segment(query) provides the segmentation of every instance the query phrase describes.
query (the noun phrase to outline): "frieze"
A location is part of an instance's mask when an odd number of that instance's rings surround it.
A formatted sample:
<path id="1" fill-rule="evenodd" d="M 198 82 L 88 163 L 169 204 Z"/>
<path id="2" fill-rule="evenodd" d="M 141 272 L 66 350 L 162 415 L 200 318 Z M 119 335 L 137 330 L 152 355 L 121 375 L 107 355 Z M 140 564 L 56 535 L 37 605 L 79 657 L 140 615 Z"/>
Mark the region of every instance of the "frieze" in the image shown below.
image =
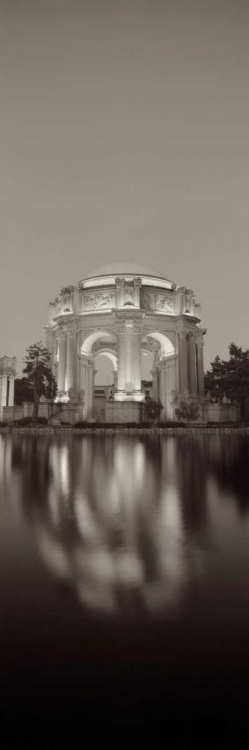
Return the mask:
<path id="1" fill-rule="evenodd" d="M 115 303 L 116 299 L 114 290 L 107 290 L 100 293 L 96 292 L 90 293 L 84 293 L 82 296 L 82 311 L 88 311 L 102 309 L 109 309 L 115 307 Z"/>
<path id="2" fill-rule="evenodd" d="M 161 293 L 157 293 L 145 292 L 142 291 L 141 296 L 141 308 L 147 310 L 169 313 L 173 313 L 173 297 Z"/>

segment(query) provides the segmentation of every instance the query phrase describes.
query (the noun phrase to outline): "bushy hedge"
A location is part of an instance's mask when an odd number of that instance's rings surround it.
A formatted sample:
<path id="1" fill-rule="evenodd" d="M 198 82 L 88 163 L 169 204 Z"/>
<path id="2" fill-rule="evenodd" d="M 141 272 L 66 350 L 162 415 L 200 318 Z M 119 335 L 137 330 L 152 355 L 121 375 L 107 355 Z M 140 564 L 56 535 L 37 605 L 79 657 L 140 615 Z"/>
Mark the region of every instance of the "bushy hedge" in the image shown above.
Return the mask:
<path id="1" fill-rule="evenodd" d="M 33 417 L 24 417 L 12 422 L 13 426 L 34 426 L 34 424 L 32 418 Z M 38 425 L 47 425 L 48 421 L 46 417 L 38 417 L 37 422 Z"/>

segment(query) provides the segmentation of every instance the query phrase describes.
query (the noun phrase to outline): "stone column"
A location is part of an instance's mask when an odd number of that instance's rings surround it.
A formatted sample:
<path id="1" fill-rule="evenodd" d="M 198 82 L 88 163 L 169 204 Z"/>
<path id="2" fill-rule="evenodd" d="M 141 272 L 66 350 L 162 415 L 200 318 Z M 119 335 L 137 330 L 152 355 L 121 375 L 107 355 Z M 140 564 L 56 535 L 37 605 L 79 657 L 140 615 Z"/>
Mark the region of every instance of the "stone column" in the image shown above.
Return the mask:
<path id="1" fill-rule="evenodd" d="M 118 374 L 117 370 L 113 370 L 113 377 L 114 389 L 117 389 L 118 375 Z"/>
<path id="2" fill-rule="evenodd" d="M 179 356 L 180 378 L 180 390 L 181 394 L 188 394 L 189 387 L 188 378 L 188 344 L 186 336 L 186 331 L 182 329 L 179 333 Z"/>
<path id="3" fill-rule="evenodd" d="M 158 401 L 159 399 L 159 380 L 160 376 L 159 369 L 158 367 L 153 367 L 151 371 L 152 379 L 152 396 L 154 400 Z"/>
<path id="4" fill-rule="evenodd" d="M 67 358 L 66 381 L 66 391 L 69 391 L 70 388 L 73 388 L 76 392 L 77 378 L 77 366 L 76 335 L 76 328 L 71 328 L 68 333 L 67 342 Z"/>
<path id="5" fill-rule="evenodd" d="M 139 324 L 128 318 L 123 322 L 117 324 L 118 364 L 118 374 L 117 379 L 118 387 L 114 396 L 115 400 L 123 400 L 128 399 L 140 401 L 143 400 L 144 395 L 141 390 L 141 329 Z"/>
<path id="6" fill-rule="evenodd" d="M 164 359 L 160 361 L 159 382 L 159 399 L 161 403 L 163 408 L 161 414 L 161 419 L 166 419 L 166 360 Z"/>
<path id="7" fill-rule="evenodd" d="M 190 395 L 197 395 L 197 377 L 196 354 L 196 348 L 195 335 L 191 332 L 189 335 L 189 377 Z"/>
<path id="8" fill-rule="evenodd" d="M 7 397 L 8 379 L 7 374 L 3 374 L 2 377 L 1 399 L 1 403 L 2 407 L 8 406 L 7 405 Z"/>
<path id="9" fill-rule="evenodd" d="M 14 375 L 10 375 L 9 380 L 9 387 L 8 402 L 8 406 L 14 406 L 14 385 L 15 379 Z"/>
<path id="10" fill-rule="evenodd" d="M 59 353 L 58 376 L 58 400 L 60 400 L 60 396 L 65 395 L 66 385 L 65 383 L 66 379 L 66 367 L 67 345 L 66 332 L 60 332 L 59 345 Z"/>
<path id="11" fill-rule="evenodd" d="M 197 367 L 198 389 L 198 394 L 202 397 L 204 397 L 204 372 L 203 353 L 204 343 L 203 338 L 198 338 L 196 343 L 197 347 Z"/>
<path id="12" fill-rule="evenodd" d="M 125 350 L 125 335 L 126 327 L 123 323 L 117 325 L 117 342 L 118 358 L 117 381 L 117 391 L 114 396 L 115 400 L 124 400 L 126 393 L 125 389 L 126 379 L 126 373 Z"/>
<path id="13" fill-rule="evenodd" d="M 161 418 L 169 420 L 173 420 L 173 396 L 176 391 L 176 359 L 175 355 L 164 358 L 161 363 L 162 380 L 161 395 L 161 401 L 163 406 L 163 410 Z"/>
<path id="14" fill-rule="evenodd" d="M 143 396 L 141 389 L 141 326 L 134 324 L 132 329 L 133 333 L 132 361 L 131 365 L 133 386 L 134 390 L 134 395 L 135 399 L 141 400 Z"/>
<path id="15" fill-rule="evenodd" d="M 94 369 L 94 363 L 90 360 L 88 360 L 87 363 L 86 371 L 87 381 L 87 386 L 86 390 L 87 396 L 86 402 L 87 410 L 87 416 L 89 416 L 90 415 L 93 408 L 93 395 L 94 379 L 94 375 L 96 371 Z"/>

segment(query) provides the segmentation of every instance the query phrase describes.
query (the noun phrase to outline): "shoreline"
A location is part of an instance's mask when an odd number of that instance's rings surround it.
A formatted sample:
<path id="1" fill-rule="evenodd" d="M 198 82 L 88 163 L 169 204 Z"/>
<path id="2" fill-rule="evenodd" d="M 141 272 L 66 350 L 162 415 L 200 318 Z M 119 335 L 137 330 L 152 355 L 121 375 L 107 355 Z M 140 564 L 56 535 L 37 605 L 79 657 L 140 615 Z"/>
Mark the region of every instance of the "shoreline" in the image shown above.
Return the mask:
<path id="1" fill-rule="evenodd" d="M 225 427 L 213 426 L 169 427 L 162 427 L 154 426 L 145 428 L 120 426 L 114 427 L 86 427 L 82 428 L 53 426 L 21 427 L 0 427 L 0 434 L 7 434 L 44 435 L 57 435 L 61 434 L 82 435 L 112 435 L 116 434 L 135 435 L 151 434 L 160 435 L 203 434 L 213 434 L 217 433 L 232 434 L 240 434 L 249 435 L 249 426 Z"/>

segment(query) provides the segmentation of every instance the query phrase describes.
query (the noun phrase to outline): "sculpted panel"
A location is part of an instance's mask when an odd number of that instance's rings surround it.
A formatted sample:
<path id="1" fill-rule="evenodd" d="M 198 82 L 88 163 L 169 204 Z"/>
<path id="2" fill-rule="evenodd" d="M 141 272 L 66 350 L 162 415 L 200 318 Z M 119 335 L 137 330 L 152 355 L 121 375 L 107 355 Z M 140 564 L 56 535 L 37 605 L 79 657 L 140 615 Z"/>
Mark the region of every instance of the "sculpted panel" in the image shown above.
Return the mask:
<path id="1" fill-rule="evenodd" d="M 115 290 L 107 290 L 102 292 L 98 292 L 84 293 L 82 299 L 82 311 L 88 311 L 100 309 L 109 309 L 115 307 Z"/>
<path id="2" fill-rule="evenodd" d="M 141 308 L 144 309 L 162 312 L 169 313 L 173 313 L 173 299 L 171 296 L 161 293 L 141 292 Z"/>

